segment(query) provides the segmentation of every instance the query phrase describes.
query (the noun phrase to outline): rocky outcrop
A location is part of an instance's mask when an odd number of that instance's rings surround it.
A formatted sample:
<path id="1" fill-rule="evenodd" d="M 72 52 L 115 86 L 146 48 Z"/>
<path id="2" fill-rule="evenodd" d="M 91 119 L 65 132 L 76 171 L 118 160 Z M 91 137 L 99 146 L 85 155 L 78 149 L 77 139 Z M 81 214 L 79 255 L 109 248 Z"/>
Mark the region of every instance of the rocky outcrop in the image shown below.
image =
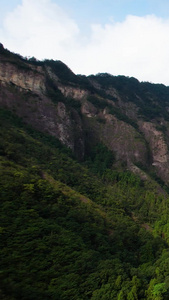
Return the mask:
<path id="1" fill-rule="evenodd" d="M 163 132 L 156 129 L 156 125 L 154 123 L 146 122 L 139 121 L 140 130 L 143 132 L 146 140 L 148 142 L 151 153 L 152 159 L 152 165 L 156 170 L 157 174 L 167 183 L 169 182 L 169 176 L 168 172 L 169 164 L 169 153 L 168 148 Z"/>
<path id="2" fill-rule="evenodd" d="M 82 123 L 78 113 L 72 109 L 66 107 L 64 103 L 61 102 L 55 103 L 47 96 L 45 82 L 46 82 L 45 75 L 41 67 L 29 66 L 24 68 L 12 63 L 0 62 L 0 103 L 1 107 L 7 108 L 13 111 L 27 123 L 32 125 L 36 129 L 47 133 L 57 138 L 74 152 L 80 160 L 84 155 L 84 145 Z"/>
<path id="3" fill-rule="evenodd" d="M 89 94 L 89 92 L 83 89 L 81 89 L 77 87 L 68 86 L 64 86 L 60 84 L 58 84 L 58 87 L 59 89 L 65 97 L 69 97 L 77 100 L 81 100 L 86 99 Z"/>
<path id="4" fill-rule="evenodd" d="M 100 114 L 100 118 L 96 118 L 88 121 L 89 131 L 91 130 L 91 135 L 93 139 L 97 137 L 97 139 L 104 143 L 110 150 L 112 150 L 115 155 L 116 161 L 120 161 L 127 162 L 127 164 L 134 163 L 141 163 L 146 166 L 148 163 L 148 153 L 146 144 L 144 139 L 142 135 L 138 133 L 136 129 L 129 124 L 128 124 L 123 121 L 119 120 L 114 116 L 110 114 L 105 114 L 103 115 Z"/>
<path id="5" fill-rule="evenodd" d="M 148 122 L 139 122 L 140 126 L 140 128 L 144 134 L 147 141 L 148 141 L 151 148 L 152 155 L 153 161 L 153 165 L 157 165 L 159 163 L 165 163 L 169 160 L 168 149 L 167 145 L 165 141 L 163 133 L 161 131 L 157 130 L 155 124 Z"/>
<path id="6" fill-rule="evenodd" d="M 57 115 L 58 119 L 57 124 L 58 129 L 57 136 L 63 144 L 64 144 L 69 148 L 76 154 L 79 159 L 83 159 L 84 155 L 84 138 L 82 124 L 81 120 L 78 114 L 75 110 L 69 111 L 67 109 L 64 103 L 60 102 L 59 102 L 57 106 Z"/>
<path id="7" fill-rule="evenodd" d="M 145 85 L 139 91 L 139 81 L 136 82 L 136 88 L 134 88 L 135 80 L 128 86 L 130 79 L 122 78 L 122 84 L 126 84 L 124 90 L 120 85 L 119 77 L 114 87 L 115 79 L 114 77 L 111 85 L 111 75 L 97 77 L 93 76 L 85 78 L 84 85 L 81 86 L 75 75 L 68 70 L 67 77 L 65 76 L 67 66 L 50 61 L 50 64 L 46 63 L 32 63 L 13 55 L 5 54 L 5 49 L 1 47 L 0 52 L 0 106 L 9 109 L 35 128 L 58 138 L 61 142 L 72 150 L 80 160 L 84 158 L 86 148 L 100 142 L 104 143 L 114 154 L 116 163 L 121 162 L 127 165 L 129 169 L 146 179 L 146 174 L 139 169 L 139 165 L 150 170 L 154 170 L 159 177 L 166 183 L 169 184 L 169 176 L 168 172 L 169 164 L 169 135 L 168 126 L 169 114 L 168 110 L 169 94 L 168 90 L 164 91 L 165 99 L 161 107 L 162 100 L 158 101 L 158 94 L 152 94 L 148 89 L 150 85 Z M 150 111 L 152 106 L 156 115 L 158 115 L 158 119 L 150 117 L 147 111 L 147 104 Z M 162 131 L 157 127 L 158 123 L 164 130 Z M 63 75 L 58 77 L 61 69 Z M 106 78 L 108 80 L 105 86 L 104 85 Z M 132 88 L 135 89 L 133 93 Z"/>
<path id="8" fill-rule="evenodd" d="M 82 104 L 81 109 L 82 114 L 83 114 L 90 118 L 91 117 L 95 117 L 97 115 L 98 111 L 96 107 L 91 103 L 88 101 L 86 101 Z"/>
<path id="9" fill-rule="evenodd" d="M 39 65 L 38 67 L 26 65 L 22 65 L 5 62 L 1 61 L 3 62 L 0 62 L 0 80 L 2 84 L 12 84 L 17 86 L 18 88 L 30 91 L 36 93 L 40 94 L 45 93 L 46 89 L 45 84 L 45 75 L 43 72 L 41 67 Z"/>

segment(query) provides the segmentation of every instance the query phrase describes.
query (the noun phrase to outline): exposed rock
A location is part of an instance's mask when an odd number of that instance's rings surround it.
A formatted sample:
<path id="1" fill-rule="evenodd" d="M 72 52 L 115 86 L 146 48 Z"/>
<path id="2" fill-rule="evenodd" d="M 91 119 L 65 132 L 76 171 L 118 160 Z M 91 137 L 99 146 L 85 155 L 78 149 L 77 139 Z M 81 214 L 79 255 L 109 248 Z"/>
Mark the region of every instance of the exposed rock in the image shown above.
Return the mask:
<path id="1" fill-rule="evenodd" d="M 81 122 L 80 117 L 77 117 L 78 113 L 76 111 L 76 120 L 75 117 L 75 112 L 74 114 L 74 118 L 72 118 L 72 114 L 70 110 L 66 108 L 65 104 L 61 102 L 58 103 L 58 105 L 54 104 L 49 98 L 44 95 L 40 95 L 29 93 L 25 90 L 17 88 L 17 86 L 11 86 L 6 83 L 6 86 L 0 89 L 0 103 L 1 107 L 7 108 L 15 112 L 19 117 L 23 118 L 25 122 L 31 125 L 38 130 L 43 131 L 57 138 L 64 144 L 68 147 L 76 154 L 79 159 L 82 159 L 84 152 L 84 146 L 82 126 Z M 0 87 L 2 87 L 2 82 L 0 82 Z"/>
<path id="2" fill-rule="evenodd" d="M 12 54 L 12 56 L 0 45 L 1 51 L 0 55 L 1 59 L 0 64 L 0 103 L 1 107 L 9 109 L 23 119 L 26 123 L 30 124 L 36 129 L 47 133 L 57 138 L 74 152 L 79 159 L 83 159 L 85 152 L 85 145 L 90 144 L 91 148 L 97 142 L 103 142 L 115 155 L 116 162 L 125 162 L 134 173 L 138 173 L 140 177 L 146 176 L 134 164 L 143 166 L 154 170 L 157 174 L 165 183 L 169 184 L 169 176 L 168 172 L 169 164 L 169 132 L 168 128 L 169 112 L 168 114 L 169 91 L 165 89 L 164 91 L 163 104 L 158 94 L 154 94 L 154 85 L 149 93 L 149 83 L 139 89 L 139 82 L 132 79 L 131 85 L 129 84 L 130 80 L 128 77 L 124 89 L 120 87 L 120 77 L 114 86 L 115 78 L 110 76 L 100 76 L 97 82 L 97 75 L 85 79 L 85 83 L 89 82 L 90 90 L 79 85 L 75 75 L 69 69 L 66 78 L 70 80 L 64 80 L 64 75 L 67 67 L 63 64 L 50 62 L 50 66 L 46 63 L 29 62 Z M 153 119 L 149 117 L 149 113 L 146 111 L 147 105 L 151 116 L 151 104 L 156 115 Z M 96 103 L 89 100 L 93 94 Z M 163 131 L 158 129 L 157 125 L 164 129 Z M 125 77 L 123 77 L 121 82 L 125 83 Z M 104 84 L 107 77 L 108 82 L 104 87 Z M 63 76 L 59 76 L 60 69 Z M 123 94 L 123 90 L 128 94 Z M 72 105 L 70 100 L 74 100 Z M 100 81 L 104 79 L 103 83 Z"/>
<path id="3" fill-rule="evenodd" d="M 129 164 L 128 165 L 129 170 L 133 172 L 133 173 L 137 175 L 144 181 L 148 181 L 149 180 L 150 182 L 150 177 L 142 170 L 135 165 L 131 163 Z"/>
<path id="4" fill-rule="evenodd" d="M 81 120 L 78 114 L 74 109 L 70 112 L 67 110 L 65 104 L 60 102 L 57 107 L 58 117 L 58 137 L 62 143 L 66 145 L 68 147 L 76 154 L 79 159 L 82 159 L 84 156 L 84 140 Z"/>
<path id="5" fill-rule="evenodd" d="M 99 117 L 102 119 L 91 119 L 86 120 L 86 125 L 88 129 L 88 134 L 91 140 L 101 141 L 115 154 L 116 160 L 125 161 L 128 163 L 132 162 L 137 163 L 142 163 L 147 166 L 148 162 L 148 158 L 147 147 L 145 142 L 141 134 L 137 132 L 135 128 L 128 124 L 124 122 L 119 120 L 114 116 L 110 114 L 105 114 Z"/>
<path id="6" fill-rule="evenodd" d="M 59 79 L 57 75 L 53 73 L 50 67 L 49 66 L 45 66 L 45 68 L 47 75 L 56 83 L 54 84 L 58 84 L 59 83 Z"/>
<path id="7" fill-rule="evenodd" d="M 105 89 L 107 90 L 105 91 L 107 95 L 109 95 L 115 98 L 116 100 L 121 101 L 120 95 L 119 95 L 118 91 L 114 88 L 110 87 L 112 88 Z"/>
<path id="8" fill-rule="evenodd" d="M 85 101 L 82 105 L 81 110 L 82 114 L 83 114 L 90 118 L 91 117 L 92 117 L 96 116 L 98 111 L 96 107 L 91 103 L 89 101 Z"/>
<path id="9" fill-rule="evenodd" d="M 169 166 L 169 154 L 167 144 L 165 140 L 164 135 L 161 131 L 157 130 L 155 124 L 149 122 L 145 122 L 139 121 L 140 129 L 144 134 L 145 138 L 149 144 L 150 150 L 151 148 L 152 160 L 152 164 L 155 168 L 157 170 L 158 174 L 165 182 L 169 180 L 168 168 Z"/>
<path id="10" fill-rule="evenodd" d="M 64 86 L 60 84 L 58 86 L 59 89 L 65 97 L 69 97 L 77 100 L 87 99 L 86 98 L 89 94 L 89 92 L 83 89 L 78 88 L 76 87 L 68 86 Z"/>
<path id="11" fill-rule="evenodd" d="M 44 76 L 45 76 L 40 66 L 36 67 L 25 67 L 5 62 L 0 62 L 0 81 L 4 84 L 8 84 L 10 83 L 22 89 L 31 91 L 35 93 L 41 94 L 45 92 L 46 91 L 45 82 Z"/>

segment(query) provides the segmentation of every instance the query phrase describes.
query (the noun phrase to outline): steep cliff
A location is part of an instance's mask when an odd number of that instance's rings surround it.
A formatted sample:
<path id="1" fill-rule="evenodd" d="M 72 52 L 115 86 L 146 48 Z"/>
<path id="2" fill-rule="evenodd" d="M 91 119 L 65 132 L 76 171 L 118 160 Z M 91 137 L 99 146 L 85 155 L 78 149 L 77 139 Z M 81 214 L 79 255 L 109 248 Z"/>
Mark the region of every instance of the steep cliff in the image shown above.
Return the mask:
<path id="1" fill-rule="evenodd" d="M 81 75 L 77 76 L 65 65 L 59 61 L 53 61 L 47 60 L 42 62 L 35 60 L 27 60 L 6 50 L 1 44 L 0 51 L 0 103 L 1 107 L 9 109 L 24 120 L 28 124 L 39 130 L 47 133 L 57 138 L 74 152 L 78 159 L 83 160 L 87 152 L 95 145 L 100 142 L 106 145 L 108 149 L 113 152 L 115 158 L 114 165 L 123 164 L 128 168 L 133 169 L 133 164 L 149 173 L 155 173 L 159 177 L 167 184 L 169 183 L 169 176 L 168 172 L 169 164 L 169 136 L 168 132 L 169 110 L 169 88 L 162 85 L 155 85 L 147 83 L 141 83 L 134 78 L 129 78 L 122 76 L 115 77 L 108 74 L 100 74 L 87 77 Z"/>
<path id="2" fill-rule="evenodd" d="M 169 299 L 169 269 L 167 265 L 169 258 L 169 176 L 168 172 L 169 162 L 169 88 L 162 85 L 155 85 L 122 76 L 115 77 L 109 74 L 101 74 L 88 76 L 76 75 L 61 61 L 46 60 L 42 62 L 33 58 L 28 60 L 7 50 L 0 43 L 0 212 L 0 237 L 1 241 L 0 260 L 1 269 L 0 276 L 0 300 L 29 300 L 36 299 L 55 300 L 80 299 L 84 300 L 135 299 Z"/>

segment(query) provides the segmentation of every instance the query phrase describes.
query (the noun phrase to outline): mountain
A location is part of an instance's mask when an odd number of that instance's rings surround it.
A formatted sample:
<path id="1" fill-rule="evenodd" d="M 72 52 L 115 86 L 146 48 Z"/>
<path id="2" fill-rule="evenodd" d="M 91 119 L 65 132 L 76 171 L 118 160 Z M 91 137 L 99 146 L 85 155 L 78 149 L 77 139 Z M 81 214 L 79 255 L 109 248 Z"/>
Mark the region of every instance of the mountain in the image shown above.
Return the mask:
<path id="1" fill-rule="evenodd" d="M 27 59 L 6 49 L 0 43 L 0 174 L 0 197 L 1 215 L 0 219 L 1 249 L 0 295 L 2 300 L 53 299 L 64 300 L 71 299 L 98 300 L 169 299 L 169 272 L 168 268 L 169 254 L 168 246 L 169 240 L 169 150 L 169 88 L 161 84 L 153 84 L 122 76 L 114 76 L 104 73 L 89 76 L 75 75 L 63 62 L 50 60 L 39 61 L 34 58 Z"/>
<path id="2" fill-rule="evenodd" d="M 167 186 L 169 182 L 169 175 L 168 171 L 169 163 L 169 155 L 168 151 L 169 137 L 168 125 L 169 119 L 169 88 L 159 84 L 152 84 L 145 82 L 141 83 L 134 78 L 127 78 L 123 76 L 119 76 L 115 77 L 108 74 L 99 74 L 95 76 L 76 76 L 66 65 L 59 61 L 47 60 L 43 62 L 36 61 L 35 59 L 26 60 L 17 55 L 12 54 L 1 45 L 0 58 L 0 73 L 1 87 L 0 102 L 1 106 L 12 111 L 18 116 L 22 118 L 25 123 L 30 124 L 36 129 L 49 134 L 57 138 L 74 152 L 77 158 L 82 160 L 92 147 L 98 143 L 103 143 L 114 155 L 115 163 L 123 162 L 131 170 L 138 173 L 140 168 L 149 173 L 155 173 Z"/>

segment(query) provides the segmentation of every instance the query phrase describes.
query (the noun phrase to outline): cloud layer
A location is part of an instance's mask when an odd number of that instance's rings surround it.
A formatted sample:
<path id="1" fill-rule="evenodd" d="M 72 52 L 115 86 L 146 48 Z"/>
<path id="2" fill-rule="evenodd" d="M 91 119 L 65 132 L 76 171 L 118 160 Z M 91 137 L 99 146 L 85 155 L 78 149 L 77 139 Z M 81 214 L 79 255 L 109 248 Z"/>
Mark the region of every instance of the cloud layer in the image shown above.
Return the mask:
<path id="1" fill-rule="evenodd" d="M 62 8 L 55 4 L 50 0 L 23 0 L 21 5 L 17 6 L 15 10 L 9 13 L 4 19 L 3 28 L 0 29 L 0 41 L 10 50 L 19 53 L 24 56 L 34 56 L 39 59 L 50 58 L 61 60 L 67 64 L 75 73 L 87 74 L 94 74 L 100 72 L 107 72 L 116 75 L 123 75 L 135 77 L 142 81 L 147 81 L 169 85 L 169 19 L 160 19 L 153 15 L 142 17 L 129 15 L 123 22 L 114 22 L 108 23 L 103 26 L 99 24 L 91 24 L 90 36 L 82 36 L 78 25 Z"/>

